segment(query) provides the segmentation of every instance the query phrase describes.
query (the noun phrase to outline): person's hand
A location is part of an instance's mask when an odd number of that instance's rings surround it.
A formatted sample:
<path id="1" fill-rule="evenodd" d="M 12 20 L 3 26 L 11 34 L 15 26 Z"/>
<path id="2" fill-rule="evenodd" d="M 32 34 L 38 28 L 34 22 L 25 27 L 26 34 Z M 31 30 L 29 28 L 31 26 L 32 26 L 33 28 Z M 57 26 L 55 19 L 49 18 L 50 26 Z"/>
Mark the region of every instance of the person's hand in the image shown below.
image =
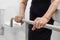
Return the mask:
<path id="1" fill-rule="evenodd" d="M 32 30 L 41 29 L 39 28 L 44 28 L 45 26 L 49 20 L 47 18 L 43 17 L 39 17 L 34 20 Z"/>
<path id="2" fill-rule="evenodd" d="M 25 17 L 23 16 L 15 16 L 15 20 L 18 24 L 19 23 L 23 24 L 22 19 Z"/>

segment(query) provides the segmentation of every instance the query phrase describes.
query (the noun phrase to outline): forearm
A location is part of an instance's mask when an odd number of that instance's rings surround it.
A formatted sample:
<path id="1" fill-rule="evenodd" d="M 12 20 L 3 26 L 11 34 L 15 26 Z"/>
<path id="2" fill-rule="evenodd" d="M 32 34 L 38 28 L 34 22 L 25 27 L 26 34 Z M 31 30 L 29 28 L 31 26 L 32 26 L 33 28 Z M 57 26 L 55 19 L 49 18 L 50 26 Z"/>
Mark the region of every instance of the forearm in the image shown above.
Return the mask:
<path id="1" fill-rule="evenodd" d="M 47 17 L 45 18 L 50 19 L 56 10 L 59 4 L 59 1 L 55 1 L 57 0 L 53 1 L 47 11 L 43 17 Z"/>
<path id="2" fill-rule="evenodd" d="M 22 0 L 21 3 L 20 7 L 20 11 L 19 15 L 24 17 L 25 15 L 25 13 L 24 15 L 27 3 L 27 0 L 26 1 Z"/>

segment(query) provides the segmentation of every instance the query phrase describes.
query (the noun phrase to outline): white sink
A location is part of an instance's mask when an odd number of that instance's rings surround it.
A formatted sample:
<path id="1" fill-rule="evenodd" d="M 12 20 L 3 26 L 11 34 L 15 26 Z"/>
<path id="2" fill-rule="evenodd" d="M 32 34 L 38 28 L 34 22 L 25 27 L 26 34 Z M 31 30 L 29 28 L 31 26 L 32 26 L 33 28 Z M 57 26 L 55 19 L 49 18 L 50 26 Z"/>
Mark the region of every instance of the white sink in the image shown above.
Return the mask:
<path id="1" fill-rule="evenodd" d="M 0 40 L 25 40 L 25 31 L 23 27 L 19 27 L 21 26 L 16 24 L 16 25 L 13 26 L 15 27 L 10 27 L 9 22 L 7 22 L 6 24 L 5 22 L 4 29 L 4 35 L 0 35 Z"/>

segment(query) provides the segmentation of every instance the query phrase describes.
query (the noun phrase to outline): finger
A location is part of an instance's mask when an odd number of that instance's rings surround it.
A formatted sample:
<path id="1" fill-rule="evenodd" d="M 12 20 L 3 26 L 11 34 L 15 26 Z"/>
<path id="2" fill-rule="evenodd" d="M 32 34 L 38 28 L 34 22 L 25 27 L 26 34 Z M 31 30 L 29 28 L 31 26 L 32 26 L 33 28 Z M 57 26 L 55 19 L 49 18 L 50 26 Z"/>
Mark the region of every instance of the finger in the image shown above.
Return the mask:
<path id="1" fill-rule="evenodd" d="M 43 26 L 43 22 L 41 20 L 40 23 L 40 28 Z"/>
<path id="2" fill-rule="evenodd" d="M 35 23 L 35 21 L 32 28 L 33 31 L 37 29 L 36 28 L 35 25 L 36 27 Z"/>
<path id="3" fill-rule="evenodd" d="M 15 16 L 15 21 L 18 22 L 18 18 L 16 17 Z"/>
<path id="4" fill-rule="evenodd" d="M 40 29 L 40 20 L 38 20 L 36 24 L 36 28 L 39 29 Z"/>
<path id="5" fill-rule="evenodd" d="M 42 25 L 41 21 L 39 21 L 39 24 L 38 29 L 40 29 Z"/>
<path id="6" fill-rule="evenodd" d="M 35 19 L 39 20 L 41 18 L 39 17 Z"/>
<path id="7" fill-rule="evenodd" d="M 19 16 L 17 19 L 19 20 L 16 21 L 21 22 L 22 22 L 22 20 Z"/>
<path id="8" fill-rule="evenodd" d="M 37 25 L 36 22 L 40 19 L 36 18 L 33 23 L 33 25 L 37 26 L 35 25 Z"/>
<path id="9" fill-rule="evenodd" d="M 37 26 L 36 25 L 36 19 L 33 23 L 33 27 Z"/>
<path id="10" fill-rule="evenodd" d="M 39 19 L 36 23 L 36 28 L 40 27 L 39 26 Z"/>
<path id="11" fill-rule="evenodd" d="M 21 21 L 18 16 L 17 18 L 16 16 L 15 21 L 18 23 L 22 22 Z"/>
<path id="12" fill-rule="evenodd" d="M 36 30 L 36 27 L 33 26 L 32 29 L 33 31 Z"/>
<path id="13" fill-rule="evenodd" d="M 43 28 L 44 28 L 46 24 L 43 23 Z"/>
<path id="14" fill-rule="evenodd" d="M 40 24 L 40 28 L 43 28 L 43 24 Z"/>
<path id="15" fill-rule="evenodd" d="M 45 24 L 46 23 L 41 23 L 40 27 L 43 28 L 44 28 Z"/>

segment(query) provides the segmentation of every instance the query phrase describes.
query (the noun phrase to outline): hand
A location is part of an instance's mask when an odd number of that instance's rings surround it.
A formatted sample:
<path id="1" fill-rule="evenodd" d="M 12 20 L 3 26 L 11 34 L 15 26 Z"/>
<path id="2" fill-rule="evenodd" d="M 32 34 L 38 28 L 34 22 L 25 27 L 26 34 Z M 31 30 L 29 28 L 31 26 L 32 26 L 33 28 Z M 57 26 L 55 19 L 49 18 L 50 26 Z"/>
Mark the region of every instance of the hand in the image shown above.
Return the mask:
<path id="1" fill-rule="evenodd" d="M 23 16 L 15 16 L 15 20 L 18 24 L 19 23 L 23 24 L 22 20 L 23 18 Z"/>
<path id="2" fill-rule="evenodd" d="M 34 30 L 42 28 L 46 25 L 49 20 L 47 18 L 43 17 L 39 17 L 34 20 L 32 30 Z"/>

